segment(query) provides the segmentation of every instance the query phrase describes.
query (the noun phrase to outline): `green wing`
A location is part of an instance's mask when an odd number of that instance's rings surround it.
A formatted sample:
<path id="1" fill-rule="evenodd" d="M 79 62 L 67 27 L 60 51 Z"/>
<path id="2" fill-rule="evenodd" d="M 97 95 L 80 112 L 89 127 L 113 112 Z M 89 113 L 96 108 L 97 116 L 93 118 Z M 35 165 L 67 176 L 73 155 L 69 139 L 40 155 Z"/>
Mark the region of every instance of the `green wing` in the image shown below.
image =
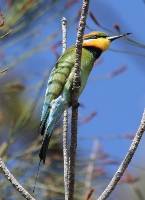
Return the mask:
<path id="1" fill-rule="evenodd" d="M 75 50 L 74 48 L 70 48 L 59 58 L 55 66 L 55 67 L 52 72 L 50 78 L 48 82 L 48 89 L 46 94 L 46 98 L 48 98 L 50 102 L 51 101 L 56 98 L 61 94 L 68 79 L 72 69 L 74 65 L 75 55 Z"/>
<path id="2" fill-rule="evenodd" d="M 46 115 L 46 112 L 48 115 L 50 105 L 52 101 L 53 100 L 57 98 L 62 92 L 67 81 L 68 80 L 71 73 L 71 71 L 74 65 L 75 55 L 75 49 L 76 48 L 72 47 L 68 49 L 67 49 L 63 55 L 59 58 L 54 68 L 53 68 L 49 78 L 46 91 L 45 96 L 42 113 L 41 120 L 42 121 Z"/>
<path id="3" fill-rule="evenodd" d="M 56 99 L 63 91 L 63 93 L 69 102 L 70 96 L 70 89 L 72 82 L 73 74 L 73 70 L 75 59 L 75 46 L 72 46 L 72 47 L 66 50 L 65 52 L 58 60 L 50 75 L 50 77 L 48 81 L 47 89 L 45 95 L 44 106 L 43 104 L 42 118 L 43 120 L 43 117 L 49 114 L 49 108 L 52 101 L 52 100 Z M 94 59 L 92 53 L 91 53 L 87 50 L 83 48 L 82 51 L 81 70 L 81 84 L 80 93 L 82 92 L 83 88 L 84 88 L 88 78 L 88 76 L 91 70 L 94 63 Z"/>

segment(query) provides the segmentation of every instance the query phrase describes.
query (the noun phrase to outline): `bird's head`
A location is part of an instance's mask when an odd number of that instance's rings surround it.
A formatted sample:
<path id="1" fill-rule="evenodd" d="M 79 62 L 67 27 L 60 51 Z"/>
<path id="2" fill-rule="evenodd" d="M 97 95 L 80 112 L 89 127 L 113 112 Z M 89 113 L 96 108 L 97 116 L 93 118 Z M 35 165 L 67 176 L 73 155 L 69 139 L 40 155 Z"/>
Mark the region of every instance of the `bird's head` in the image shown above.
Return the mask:
<path id="1" fill-rule="evenodd" d="M 91 32 L 91 33 L 84 35 L 83 40 L 83 47 L 93 47 L 98 48 L 102 51 L 104 51 L 108 49 L 112 41 L 116 40 L 117 39 L 125 36 L 131 34 L 129 33 L 123 34 L 116 36 L 110 36 L 103 32 Z"/>

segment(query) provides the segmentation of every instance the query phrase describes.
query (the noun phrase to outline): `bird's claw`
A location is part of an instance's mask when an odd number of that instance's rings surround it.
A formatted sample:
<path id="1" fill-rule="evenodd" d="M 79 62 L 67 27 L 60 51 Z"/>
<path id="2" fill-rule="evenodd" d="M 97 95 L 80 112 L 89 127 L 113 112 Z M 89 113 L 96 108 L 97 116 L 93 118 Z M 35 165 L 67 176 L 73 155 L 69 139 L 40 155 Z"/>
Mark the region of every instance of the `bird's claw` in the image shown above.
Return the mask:
<path id="1" fill-rule="evenodd" d="M 72 105 L 72 107 L 76 109 L 77 108 L 81 105 L 80 104 L 78 101 L 77 103 Z"/>

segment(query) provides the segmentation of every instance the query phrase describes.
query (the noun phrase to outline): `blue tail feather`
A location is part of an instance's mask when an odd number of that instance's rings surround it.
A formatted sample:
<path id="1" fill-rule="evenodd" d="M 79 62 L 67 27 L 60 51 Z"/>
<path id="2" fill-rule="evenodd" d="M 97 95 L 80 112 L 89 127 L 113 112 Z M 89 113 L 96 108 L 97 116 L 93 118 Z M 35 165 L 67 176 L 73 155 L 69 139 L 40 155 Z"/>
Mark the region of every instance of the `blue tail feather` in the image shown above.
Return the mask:
<path id="1" fill-rule="evenodd" d="M 49 112 L 46 112 L 42 120 L 41 121 L 39 130 L 41 135 L 43 136 L 45 132 L 47 120 L 49 116 Z"/>
<path id="2" fill-rule="evenodd" d="M 54 129 L 55 125 L 60 118 L 67 104 L 66 103 L 65 99 L 61 96 L 59 96 L 59 97 L 51 102 L 51 107 L 49 111 L 49 115 L 47 117 L 45 121 L 43 121 L 42 132 L 43 136 L 44 134 L 42 144 L 39 155 L 41 161 L 42 160 L 44 164 L 45 162 L 48 147 L 51 137 L 52 133 Z"/>
<path id="3" fill-rule="evenodd" d="M 48 134 L 44 136 L 43 141 L 39 154 L 40 161 L 43 161 L 43 164 L 45 164 L 46 156 L 48 148 L 49 143 L 51 138 L 51 133 L 49 136 Z"/>

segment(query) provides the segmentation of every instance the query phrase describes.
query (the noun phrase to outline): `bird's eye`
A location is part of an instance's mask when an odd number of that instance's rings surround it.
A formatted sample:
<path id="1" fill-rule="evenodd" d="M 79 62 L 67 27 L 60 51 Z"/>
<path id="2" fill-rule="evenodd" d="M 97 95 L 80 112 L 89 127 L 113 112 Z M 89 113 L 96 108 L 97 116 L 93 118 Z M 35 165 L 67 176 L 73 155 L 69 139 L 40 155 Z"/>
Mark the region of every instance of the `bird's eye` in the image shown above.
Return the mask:
<path id="1" fill-rule="evenodd" d="M 99 37 L 97 35 L 93 35 L 92 37 L 91 35 L 91 39 L 97 39 Z"/>
<path id="2" fill-rule="evenodd" d="M 101 35 L 100 38 L 106 38 L 110 36 L 107 35 Z"/>
<path id="3" fill-rule="evenodd" d="M 86 40 L 95 39 L 102 38 L 106 38 L 110 36 L 107 35 L 89 35 L 89 36 L 84 39 Z"/>
<path id="4" fill-rule="evenodd" d="M 97 35 L 93 35 L 88 38 L 89 39 L 96 39 L 100 37 Z"/>
<path id="5" fill-rule="evenodd" d="M 110 36 L 106 35 L 99 35 L 101 36 L 97 35 L 94 35 L 89 38 L 91 39 L 95 39 L 102 38 L 106 38 Z"/>

